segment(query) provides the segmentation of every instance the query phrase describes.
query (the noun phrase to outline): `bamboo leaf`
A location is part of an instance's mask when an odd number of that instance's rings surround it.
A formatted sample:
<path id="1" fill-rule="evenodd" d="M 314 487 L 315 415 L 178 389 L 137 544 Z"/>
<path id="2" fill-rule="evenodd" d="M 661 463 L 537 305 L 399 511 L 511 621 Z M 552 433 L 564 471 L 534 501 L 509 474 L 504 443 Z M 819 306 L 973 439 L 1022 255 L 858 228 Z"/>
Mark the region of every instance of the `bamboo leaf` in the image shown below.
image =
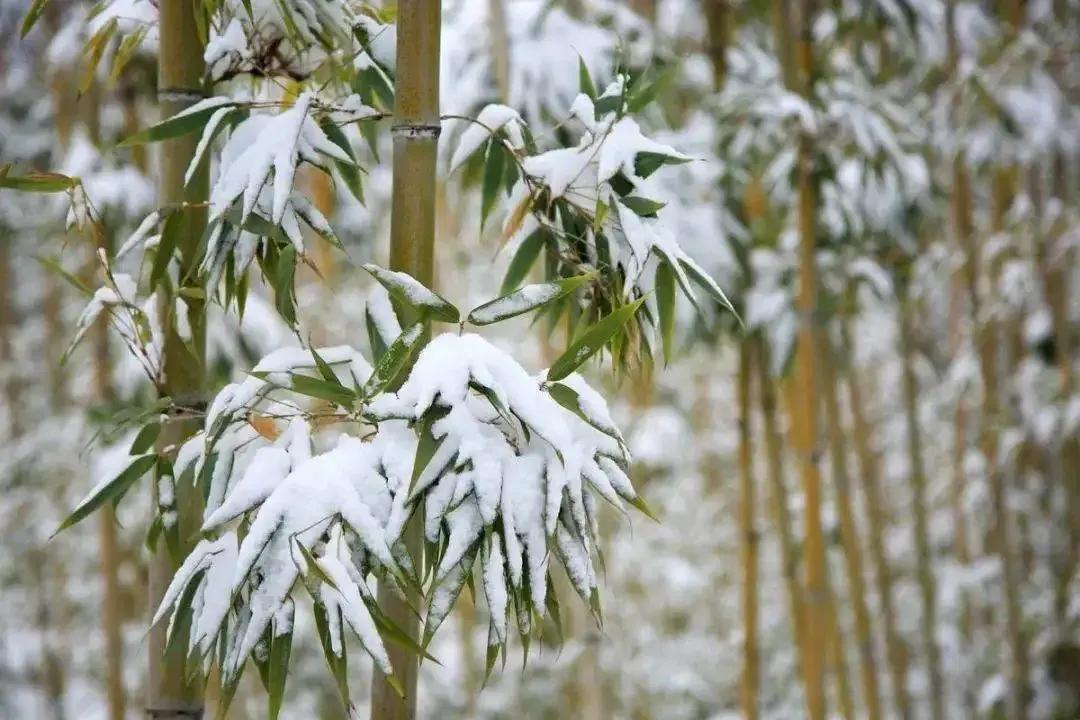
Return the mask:
<path id="1" fill-rule="evenodd" d="M 487 218 L 494 206 L 499 190 L 502 185 L 504 167 L 506 163 L 505 150 L 499 140 L 493 139 L 488 144 L 488 148 L 486 156 L 482 186 L 481 221 L 481 228 L 483 228 Z"/>
<path id="2" fill-rule="evenodd" d="M 173 256 L 178 240 L 182 218 L 182 212 L 174 212 L 167 217 L 163 225 L 159 241 L 156 247 L 149 279 L 149 285 L 151 290 L 155 289 L 160 281 L 166 277 L 169 263 Z"/>
<path id="3" fill-rule="evenodd" d="M 634 314 L 643 302 L 644 297 L 617 309 L 587 329 L 555 362 L 550 369 L 547 376 L 549 381 L 561 380 L 573 372 L 589 358 L 607 344 Z"/>
<path id="4" fill-rule="evenodd" d="M 153 422 L 142 427 L 133 441 L 128 454 L 135 456 L 144 454 L 151 449 L 159 436 L 162 428 L 161 423 Z"/>
<path id="5" fill-rule="evenodd" d="M 20 39 L 24 38 L 34 26 L 42 13 L 48 0 L 33 0 L 20 26 Z"/>
<path id="6" fill-rule="evenodd" d="M 409 487 L 409 501 L 413 500 L 414 491 L 418 480 L 444 441 L 446 436 L 436 439 L 432 433 L 432 426 L 438 418 L 435 411 L 430 411 L 421 418 L 416 453 L 414 459 Z"/>
<path id="7" fill-rule="evenodd" d="M 362 267 L 383 285 L 395 300 L 417 311 L 421 317 L 446 322 L 455 323 L 459 322 L 460 314 L 457 308 L 439 295 L 406 273 L 388 270 L 368 262 Z"/>
<path id="8" fill-rule="evenodd" d="M 150 26 L 145 24 L 141 24 L 133 32 L 125 36 L 115 54 L 110 74 L 110 81 L 115 83 L 132 58 L 146 36 Z"/>
<path id="9" fill-rule="evenodd" d="M 137 458 L 126 468 L 114 478 L 98 488 L 89 496 L 82 501 L 54 532 L 53 536 L 81 521 L 107 502 L 123 496 L 129 488 L 155 466 L 157 461 L 156 455 L 148 454 Z"/>
<path id="10" fill-rule="evenodd" d="M 84 64 L 77 91 L 80 96 L 88 90 L 94 79 L 95 74 L 106 47 L 113 34 L 118 30 L 118 20 L 114 17 L 106 23 L 88 40 L 84 49 Z"/>
<path id="11" fill-rule="evenodd" d="M 387 349 L 377 363 L 362 391 L 362 396 L 369 399 L 373 397 L 391 384 L 395 380 L 414 352 L 419 345 L 423 337 L 424 323 L 418 322 L 406 329 Z"/>
<path id="12" fill-rule="evenodd" d="M 547 231 L 539 227 L 522 241 L 509 265 L 500 290 L 501 294 L 506 294 L 518 287 L 527 275 L 539 255 L 541 249 L 545 245 L 547 237 Z"/>
<path id="13" fill-rule="evenodd" d="M 620 202 L 636 214 L 643 217 L 655 217 L 659 210 L 665 206 L 665 203 L 650 199 L 638 196 L 626 196 L 619 199 Z"/>
<path id="14" fill-rule="evenodd" d="M 237 107 L 238 103 L 227 101 L 210 102 L 204 101 L 197 105 L 130 136 L 119 143 L 119 147 L 123 147 L 150 142 L 157 142 L 187 135 L 203 128 L 209 119 L 217 110 L 230 105 Z"/>
<path id="15" fill-rule="evenodd" d="M 663 354 L 665 363 L 670 363 L 674 348 L 675 289 L 675 273 L 667 262 L 660 262 L 657 267 L 655 283 L 655 293 L 659 317 L 659 328 L 663 346 Z"/>
<path id="16" fill-rule="evenodd" d="M 361 178 L 361 170 L 355 161 L 355 157 L 351 144 L 341 128 L 333 122 L 329 117 L 321 119 L 320 125 L 329 140 L 339 147 L 353 162 L 348 164 L 339 160 L 334 160 L 334 165 L 339 175 L 352 195 L 362 204 L 364 204 L 364 196 Z"/>
<path id="17" fill-rule="evenodd" d="M 47 172 L 32 172 L 16 177 L 6 173 L 0 178 L 0 188 L 4 188 L 27 192 L 40 192 L 47 193 L 64 192 L 70 190 L 79 184 L 78 178 L 70 177 L 59 173 Z"/>
<path id="18" fill-rule="evenodd" d="M 62 278 L 81 293 L 90 296 L 95 292 L 88 287 L 77 277 L 63 268 L 57 260 L 42 256 L 36 256 L 35 259 L 46 269 L 56 274 Z"/>
<path id="19" fill-rule="evenodd" d="M 280 714 L 291 653 L 292 637 L 292 630 L 288 632 L 273 636 L 270 642 L 270 651 L 268 660 L 267 685 L 269 707 L 268 712 L 270 720 L 277 720 Z"/>
<path id="20" fill-rule="evenodd" d="M 496 323 L 531 311 L 567 296 L 596 277 L 597 271 L 558 280 L 553 282 L 527 285 L 509 294 L 483 304 L 472 310 L 468 317 L 468 322 L 481 326 Z"/>
<path id="21" fill-rule="evenodd" d="M 589 71 L 582 57 L 579 54 L 579 64 L 578 68 L 579 74 L 579 91 L 595 101 L 597 94 L 597 90 Z"/>

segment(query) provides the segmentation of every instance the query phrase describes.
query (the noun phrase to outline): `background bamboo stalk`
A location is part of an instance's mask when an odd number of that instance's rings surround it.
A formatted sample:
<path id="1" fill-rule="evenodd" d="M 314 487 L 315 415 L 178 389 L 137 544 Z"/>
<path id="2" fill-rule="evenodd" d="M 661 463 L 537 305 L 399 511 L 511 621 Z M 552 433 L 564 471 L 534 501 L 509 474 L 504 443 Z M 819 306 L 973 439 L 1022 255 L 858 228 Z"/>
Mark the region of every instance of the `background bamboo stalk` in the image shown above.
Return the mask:
<path id="1" fill-rule="evenodd" d="M 743 614 L 743 665 L 741 681 L 741 701 L 744 717 L 750 719 L 759 718 L 758 697 L 760 666 L 758 635 L 758 556 L 759 538 L 756 523 L 756 491 L 753 467 L 752 426 L 752 376 L 756 343 L 748 340 L 740 345 L 737 390 L 739 437 L 738 453 L 739 487 L 738 518 L 741 539 L 740 544 L 743 572 L 741 589 Z"/>
<path id="2" fill-rule="evenodd" d="M 875 573 L 875 579 L 886 643 L 886 658 L 889 669 L 894 710 L 902 720 L 909 720 L 913 717 L 907 686 L 907 650 L 897 628 L 896 614 L 893 604 L 893 575 L 884 543 L 889 529 L 889 516 L 881 488 L 878 462 L 870 440 L 870 420 L 866 415 L 862 385 L 854 360 L 853 348 L 846 319 L 842 328 L 844 345 L 850 362 L 846 375 L 848 396 L 852 416 L 851 433 L 855 445 L 858 468 L 862 480 L 864 511 L 869 523 L 869 542 Z"/>
<path id="3" fill-rule="evenodd" d="M 439 71 L 441 4 L 439 0 L 403 0 L 398 4 L 395 91 L 390 269 L 407 273 L 426 285 L 433 286 L 436 195 L 436 164 L 439 127 Z M 416 656 L 406 649 L 389 647 L 391 662 L 405 689 L 405 697 L 401 698 L 378 671 L 373 672 L 371 720 L 411 720 L 416 717 L 418 664 Z M 410 607 L 386 587 L 380 586 L 377 600 L 388 616 L 411 637 L 418 638 L 418 621 Z M 406 548 L 419 567 L 423 566 L 423 535 L 422 512 L 418 511 L 406 526 L 404 537 Z M 418 606 L 419 595 L 411 591 L 409 601 Z"/>
<path id="4" fill-rule="evenodd" d="M 874 651 L 873 630 L 867 605 L 860 537 L 853 507 L 844 438 L 845 434 L 841 419 L 837 373 L 831 348 L 822 343 L 822 387 L 836 505 L 850 600 L 854 615 L 859 671 L 866 717 L 873 720 L 881 717 L 877 673 L 877 664 Z"/>
<path id="5" fill-rule="evenodd" d="M 902 365 L 902 379 L 912 500 L 913 527 L 918 581 L 923 608 L 923 614 L 920 627 L 929 688 L 928 697 L 931 716 L 935 720 L 944 720 L 945 689 L 941 666 L 940 650 L 937 639 L 937 600 L 932 551 L 930 543 L 926 488 L 927 480 L 924 467 L 921 429 L 918 413 L 919 388 L 914 366 L 915 356 L 912 322 L 915 310 L 914 303 L 910 297 L 902 297 L 900 311 L 900 349 Z"/>

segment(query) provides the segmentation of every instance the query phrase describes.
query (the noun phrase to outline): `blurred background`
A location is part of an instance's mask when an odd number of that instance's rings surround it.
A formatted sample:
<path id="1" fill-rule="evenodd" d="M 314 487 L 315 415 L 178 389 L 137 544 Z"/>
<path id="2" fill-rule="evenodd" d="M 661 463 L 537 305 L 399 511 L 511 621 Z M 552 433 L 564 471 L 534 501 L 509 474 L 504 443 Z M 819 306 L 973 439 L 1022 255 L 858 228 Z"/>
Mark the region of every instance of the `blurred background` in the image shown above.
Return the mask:
<path id="1" fill-rule="evenodd" d="M 635 459 L 635 482 L 663 521 L 605 515 L 604 626 L 568 595 L 565 641 L 512 653 L 482 689 L 487 621 L 467 597 L 439 634 L 420 680 L 422 718 L 796 718 L 805 713 L 800 662 L 825 663 L 830 706 L 835 717 L 1080 718 L 1080 389 L 1077 384 L 1080 325 L 1080 5 L 1074 0 L 823 0 L 805 23 L 801 3 L 758 0 L 443 0 L 442 110 L 469 116 L 496 100 L 518 109 L 537 133 L 559 134 L 579 86 L 579 59 L 605 84 L 617 67 L 651 68 L 665 79 L 641 121 L 653 137 L 699 159 L 658 175 L 656 188 L 676 211 L 678 242 L 720 281 L 747 323 L 702 320 L 685 306 L 676 321 L 680 349 L 667 367 L 620 379 L 595 365 L 589 378 L 607 392 Z M 91 244 L 78 230 L 64 231 L 68 198 L 0 191 L 0 718 L 141 718 L 147 617 L 145 536 L 149 488 L 139 488 L 121 505 L 50 539 L 58 524 L 97 481 L 123 466 L 129 439 L 103 420 L 154 401 L 135 361 L 99 326 L 65 364 L 60 363 L 85 300 L 56 269 L 89 282 L 95 266 Z M 0 5 L 0 162 L 78 175 L 114 238 L 124 239 L 155 205 L 154 148 L 114 148 L 118 140 L 155 120 L 155 29 L 115 75 L 116 42 L 101 50 L 107 60 L 87 70 L 83 48 L 101 20 L 89 1 L 52 0 L 33 35 L 18 39 L 26 2 L 3 0 Z M 372 283 L 358 264 L 387 259 L 390 135 L 383 131 L 366 158 L 365 204 L 313 171 L 302 179 L 345 243 L 345 254 L 312 236 L 316 268 L 298 278 L 299 311 L 312 342 L 367 347 L 363 307 Z M 476 184 L 455 175 L 440 182 L 437 250 L 439 291 L 464 308 L 494 297 L 512 252 L 500 247 L 498 221 L 481 230 Z M 808 211 L 817 227 L 818 437 L 823 493 L 808 493 L 796 418 L 805 389 L 791 363 L 799 325 L 799 213 Z M 297 341 L 256 288 L 241 322 L 212 307 L 208 345 L 217 385 L 239 376 L 268 350 Z M 311 628 L 299 628 L 283 718 L 337 718 L 342 713 Z M 825 545 L 824 644 L 810 644 L 801 609 L 811 598 L 804 573 L 805 518 L 820 513 Z M 489 335 L 536 372 L 562 348 L 520 320 Z M 254 674 L 247 674 L 228 717 L 263 717 L 265 698 Z M 813 155 L 817 194 L 809 209 L 800 208 L 796 169 L 803 152 Z M 135 27 L 157 13 L 151 0 L 117 0 L 109 12 Z M 443 173 L 461 126 L 447 123 L 441 148 Z M 813 56 L 813 95 L 800 84 L 806 49 Z M 370 660 L 357 654 L 349 668 L 366 679 Z M 368 682 L 358 681 L 353 698 L 362 709 Z"/>

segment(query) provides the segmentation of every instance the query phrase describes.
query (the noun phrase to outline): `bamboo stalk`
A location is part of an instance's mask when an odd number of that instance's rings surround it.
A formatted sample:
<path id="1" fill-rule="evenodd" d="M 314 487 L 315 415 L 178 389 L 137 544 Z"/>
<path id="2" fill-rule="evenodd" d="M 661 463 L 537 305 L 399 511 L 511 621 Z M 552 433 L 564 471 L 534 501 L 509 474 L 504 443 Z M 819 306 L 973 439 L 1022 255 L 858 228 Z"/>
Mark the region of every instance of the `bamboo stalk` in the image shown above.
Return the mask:
<path id="1" fill-rule="evenodd" d="M 707 50 L 713 70 L 713 87 L 715 91 L 719 91 L 723 88 L 727 75 L 726 51 L 729 43 L 730 31 L 730 6 L 728 0 L 712 0 L 702 4 L 708 29 L 708 41 Z"/>
<path id="2" fill-rule="evenodd" d="M 806 637 L 804 664 L 807 709 L 810 720 L 824 720 L 827 714 L 825 683 L 826 670 L 824 659 L 829 643 L 830 594 L 827 583 L 825 545 L 822 521 L 822 493 L 818 417 L 818 383 L 816 363 L 817 327 L 816 207 L 817 203 L 812 138 L 802 134 L 799 140 L 797 161 L 798 285 L 796 300 L 799 322 L 795 353 L 791 411 L 793 448 L 803 487 L 805 510 L 804 545 Z M 794 77 L 797 81 L 797 92 L 809 100 L 813 92 L 814 65 L 812 41 L 812 25 L 816 8 L 815 0 L 801 0 Z"/>
<path id="3" fill-rule="evenodd" d="M 847 462 L 847 451 L 840 414 L 839 389 L 831 349 L 822 344 L 822 387 L 829 442 L 830 459 L 840 533 L 851 603 L 854 615 L 861 684 L 866 716 L 870 720 L 881 718 L 876 659 L 874 651 L 873 630 L 867 605 L 862 555 L 858 528 L 855 520 Z"/>
<path id="4" fill-rule="evenodd" d="M 767 475 L 770 488 L 769 504 L 779 542 L 782 572 L 787 595 L 794 642 L 799 660 L 800 675 L 806 662 L 805 627 L 805 616 L 803 610 L 803 596 L 798 570 L 798 553 L 794 536 L 794 527 L 789 508 L 788 493 L 783 471 L 783 455 L 782 436 L 778 425 L 777 410 L 776 386 L 769 372 L 768 349 L 761 337 L 755 337 L 752 341 L 758 344 L 758 351 L 753 354 L 758 385 L 758 396 L 762 417 Z"/>
<path id="5" fill-rule="evenodd" d="M 195 4 L 187 0 L 162 0 L 159 4 L 160 26 L 160 47 L 158 63 L 158 98 L 162 117 L 170 117 L 203 97 L 203 48 L 196 29 Z M 188 720 L 202 717 L 203 703 L 199 681 L 188 682 L 185 671 L 184 642 L 177 643 L 177 652 L 165 656 L 165 625 L 158 625 L 149 632 L 146 714 L 150 720 Z M 205 361 L 205 304 L 199 299 L 184 297 L 191 328 L 191 343 L 184 343 L 170 322 L 166 328 L 164 355 L 164 391 L 174 402 L 199 406 L 204 403 Z M 159 204 L 186 202 L 203 205 L 208 196 L 208 167 L 205 160 L 185 188 L 184 176 L 198 140 L 197 134 L 161 142 L 159 160 Z M 178 229 L 178 247 L 182 276 L 191 268 L 206 221 L 206 207 L 185 208 Z M 151 613 L 155 611 L 172 577 L 177 563 L 161 541 L 149 564 L 148 607 Z M 185 541 L 198 535 L 200 497 L 191 483 L 176 483 L 176 505 L 179 512 L 179 534 Z M 159 440 L 159 447 L 177 446 L 198 428 L 194 422 L 167 422 Z M 162 290 L 157 301 L 170 318 L 174 299 Z M 157 512 L 157 482 L 153 483 L 152 512 Z"/>
<path id="6" fill-rule="evenodd" d="M 923 606 L 923 615 L 920 627 L 929 683 L 929 697 L 931 716 L 935 720 L 943 720 L 945 687 L 941 666 L 940 650 L 936 638 L 937 616 L 937 602 L 932 553 L 929 540 L 928 515 L 926 504 L 926 477 L 923 459 L 921 428 L 918 417 L 918 384 L 914 367 L 914 344 L 912 326 L 915 308 L 911 298 L 902 298 L 900 310 L 900 348 L 902 364 L 902 381 L 911 487 L 918 582 Z"/>
<path id="7" fill-rule="evenodd" d="M 758 555 L 759 537 L 755 520 L 756 493 L 753 469 L 751 431 L 751 389 L 756 343 L 746 339 L 740 346 L 737 392 L 739 438 L 738 449 L 739 499 L 738 514 L 741 542 L 740 546 L 743 575 L 741 587 L 744 631 L 743 644 L 743 665 L 741 681 L 741 700 L 744 718 L 754 720 L 759 717 L 758 701 L 760 666 L 760 657 L 758 641 Z"/>
<path id="8" fill-rule="evenodd" d="M 508 103 L 510 95 L 510 53 L 505 4 L 505 0 L 488 0 L 489 18 L 488 16 L 492 58 L 492 66 L 499 102 Z"/>
<path id="9" fill-rule="evenodd" d="M 999 354 L 1002 328 L 994 317 L 989 317 L 983 325 L 980 335 L 980 363 L 984 386 L 981 443 L 987 467 L 994 521 L 991 530 L 991 546 L 1001 559 L 1007 635 L 1010 657 L 1010 686 L 1007 708 L 1009 717 L 1022 720 L 1026 715 L 1029 663 L 1019 595 L 1019 577 L 1014 550 L 1010 513 L 1008 509 L 1005 471 L 999 459 L 1000 427 L 1004 421 L 999 380 L 1001 369 Z M 1006 214 L 1012 198 L 1012 171 L 1005 169 L 995 173 L 994 188 L 993 227 L 996 232 L 1004 229 Z M 1001 264 L 999 255 L 991 269 L 991 285 L 997 286 Z"/>
<path id="10" fill-rule="evenodd" d="M 439 69 L 441 0 L 402 0 L 398 5 L 395 89 L 395 110 L 390 265 L 391 269 L 406 272 L 428 286 L 433 285 L 436 196 L 436 163 L 439 128 Z M 391 647 L 389 651 L 391 661 L 406 692 L 402 699 L 377 670 L 373 672 L 371 720 L 412 720 L 416 715 L 418 665 L 416 656 L 407 650 Z M 378 602 L 390 618 L 412 638 L 418 638 L 418 621 L 408 604 L 400 600 L 390 588 L 379 586 Z M 423 563 L 423 540 L 422 511 L 417 511 L 407 525 L 403 538 L 408 551 L 421 568 Z M 420 597 L 411 591 L 409 601 L 415 605 Z"/>
<path id="11" fill-rule="evenodd" d="M 846 374 L 848 398 L 852 416 L 851 434 L 855 446 L 858 471 L 862 479 L 864 513 L 869 523 L 869 541 L 871 559 L 875 567 L 876 588 L 879 599 L 886 644 L 886 658 L 889 670 L 893 703 L 897 715 L 903 720 L 910 720 L 913 716 L 907 689 L 907 649 L 897 627 L 893 599 L 892 572 L 885 549 L 884 540 L 889 528 L 888 512 L 886 502 L 881 491 L 878 461 L 870 442 L 870 422 L 866 414 L 861 383 L 853 361 L 853 347 L 845 318 L 842 328 L 843 344 L 848 358 L 852 360 Z"/>

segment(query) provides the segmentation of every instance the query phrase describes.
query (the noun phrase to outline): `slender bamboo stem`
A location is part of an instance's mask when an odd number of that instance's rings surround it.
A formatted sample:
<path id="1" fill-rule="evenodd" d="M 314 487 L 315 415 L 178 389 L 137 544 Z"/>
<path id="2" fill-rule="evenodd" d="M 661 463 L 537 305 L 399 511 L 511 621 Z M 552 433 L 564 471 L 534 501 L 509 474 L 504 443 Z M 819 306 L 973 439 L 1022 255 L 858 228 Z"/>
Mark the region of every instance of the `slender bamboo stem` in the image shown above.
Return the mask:
<path id="1" fill-rule="evenodd" d="M 756 343 L 747 339 L 740 347 L 737 392 L 739 436 L 738 452 L 739 492 L 738 514 L 741 542 L 740 546 L 743 574 L 741 587 L 743 618 L 743 665 L 741 681 L 741 701 L 744 719 L 755 719 L 759 717 L 758 696 L 760 665 L 758 638 L 758 555 L 759 537 L 756 525 L 756 493 L 752 455 L 751 426 L 752 414 L 751 391 Z"/>
<path id="2" fill-rule="evenodd" d="M 803 487 L 805 510 L 804 542 L 806 645 L 803 667 L 808 715 L 813 720 L 823 720 L 827 714 L 825 684 L 826 668 L 825 659 L 829 645 L 830 595 L 827 582 L 825 544 L 822 520 L 822 485 L 820 465 L 821 452 L 818 422 L 818 382 L 816 365 L 818 280 L 816 262 L 816 183 L 814 177 L 813 138 L 804 135 L 799 138 L 797 161 L 798 285 L 796 304 L 799 318 L 792 392 L 793 448 Z M 816 12 L 816 0 L 801 0 L 795 61 L 796 91 L 809 100 L 813 93 L 814 67 L 812 40 L 812 25 Z"/>
<path id="3" fill-rule="evenodd" d="M 798 572 L 798 554 L 794 537 L 794 528 L 789 507 L 788 492 L 783 470 L 783 455 L 782 436 L 778 425 L 776 385 L 769 373 L 768 348 L 759 336 L 752 339 L 759 346 L 753 357 L 758 383 L 758 396 L 762 417 L 767 475 L 770 488 L 770 504 L 776 532 L 779 540 L 782 572 L 788 600 L 793 639 L 797 652 L 800 671 L 805 662 L 805 616 L 803 610 L 803 594 Z"/>
<path id="4" fill-rule="evenodd" d="M 910 467 L 917 573 L 923 608 L 921 627 L 923 649 L 926 657 L 931 717 L 935 720 L 943 720 L 945 687 L 941 666 L 941 656 L 936 636 L 937 620 L 937 601 L 932 552 L 929 541 L 928 516 L 926 493 L 926 476 L 924 467 L 921 428 L 918 417 L 918 383 L 914 366 L 913 315 L 915 311 L 914 304 L 909 297 L 900 301 L 900 345 L 908 456 Z"/>
<path id="5" fill-rule="evenodd" d="M 822 384 L 836 506 L 851 604 L 854 615 L 860 674 L 866 717 L 870 720 L 881 718 L 877 673 L 877 663 L 874 650 L 873 629 L 867 605 L 860 538 L 852 502 L 844 433 L 840 413 L 839 390 L 831 349 L 822 345 Z"/>
<path id="6" fill-rule="evenodd" d="M 433 285 L 436 199 L 436 163 L 439 128 L 439 69 L 441 0 L 402 0 L 398 5 L 395 89 L 395 110 L 390 265 L 391 269 L 406 272 L 428 286 Z M 416 717 L 418 664 L 416 656 L 407 650 L 391 647 L 389 651 L 391 661 L 405 690 L 405 698 L 400 697 L 380 672 L 373 672 L 371 720 L 411 720 Z M 410 607 L 386 587 L 379 587 L 378 602 L 389 617 L 411 637 L 418 638 L 419 622 Z M 419 566 L 423 566 L 423 539 L 422 512 L 418 511 L 406 526 L 404 540 L 407 550 Z M 415 605 L 419 599 L 413 592 L 408 600 Z"/>
<path id="7" fill-rule="evenodd" d="M 871 446 L 870 433 L 870 421 L 866 414 L 863 392 L 857 368 L 851 363 L 846 374 L 849 404 L 852 416 L 851 434 L 855 445 L 858 470 L 862 480 L 864 511 L 869 523 L 869 542 L 872 560 L 875 567 L 875 578 L 886 642 L 886 659 L 889 667 L 893 704 L 897 715 L 903 720 L 910 720 L 913 716 L 907 688 L 907 648 L 897 628 L 896 613 L 893 604 L 893 574 L 883 542 L 889 528 L 889 512 L 880 485 L 880 473 L 877 457 Z M 846 318 L 842 327 L 843 343 L 848 358 L 854 360 L 853 349 Z"/>
<path id="8" fill-rule="evenodd" d="M 196 29 L 195 4 L 189 0 L 161 0 L 159 5 L 160 23 L 160 51 L 158 65 L 158 96 L 162 117 L 172 116 L 203 96 L 203 48 Z M 191 267 L 206 220 L 205 202 L 208 196 L 208 169 L 205 161 L 185 188 L 184 176 L 198 140 L 197 134 L 161 142 L 159 161 L 159 200 L 161 204 L 183 202 L 197 204 L 184 210 L 178 233 L 178 246 L 182 276 Z M 150 720 L 187 720 L 201 717 L 203 705 L 199 683 L 187 681 L 183 648 L 169 655 L 165 653 L 166 626 L 158 625 L 149 632 L 147 692 L 147 715 Z M 205 362 L 205 307 L 202 301 L 185 296 L 191 329 L 191 341 L 185 344 L 170 322 L 166 329 L 164 356 L 164 390 L 174 401 L 196 405 L 204 402 Z M 149 572 L 148 607 L 151 613 L 156 609 L 172 577 L 177 562 L 162 541 L 150 561 Z M 176 505 L 179 511 L 179 535 L 185 539 L 195 537 L 198 529 L 199 498 L 189 483 L 177 483 Z M 177 445 L 197 429 L 195 423 L 174 421 L 166 424 L 159 441 L 161 447 Z M 171 311 L 175 299 L 162 291 L 159 297 L 161 308 Z M 157 485 L 155 481 L 152 502 L 153 512 L 157 512 Z"/>

